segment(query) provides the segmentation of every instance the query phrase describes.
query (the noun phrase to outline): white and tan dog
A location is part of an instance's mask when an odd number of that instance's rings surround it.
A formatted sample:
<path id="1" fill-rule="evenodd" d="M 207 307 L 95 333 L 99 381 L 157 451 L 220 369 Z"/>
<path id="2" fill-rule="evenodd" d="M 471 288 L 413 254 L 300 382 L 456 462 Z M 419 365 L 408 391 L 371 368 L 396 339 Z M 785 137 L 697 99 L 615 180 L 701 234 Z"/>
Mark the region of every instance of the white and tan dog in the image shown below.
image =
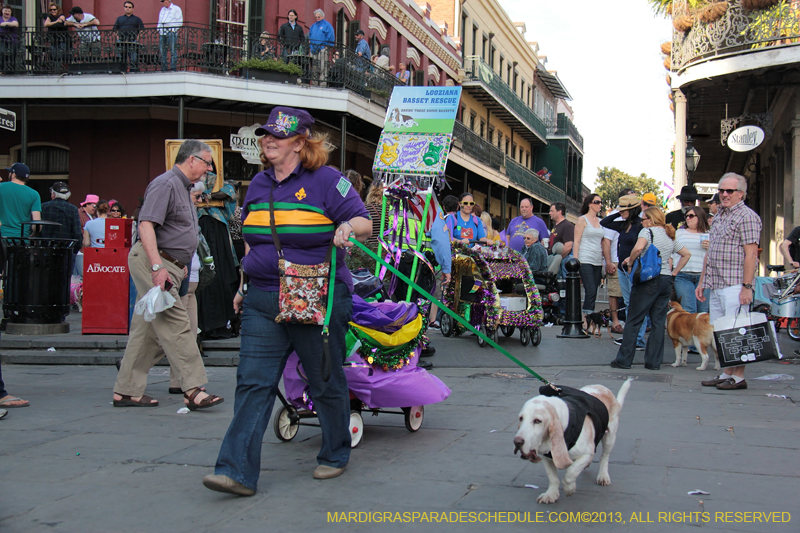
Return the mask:
<path id="1" fill-rule="evenodd" d="M 563 481 L 564 490 L 567 496 L 574 495 L 576 488 L 576 480 L 580 473 L 590 465 L 596 451 L 595 426 L 589 415 L 585 417 L 577 442 L 568 450 L 563 432 L 569 425 L 570 412 L 567 403 L 559 397 L 540 395 L 526 401 L 519 415 L 519 429 L 514 439 L 515 453 L 520 450 L 522 459 L 537 463 L 543 459 L 549 482 L 548 490 L 537 497 L 537 503 L 555 503 L 560 496 L 558 469 L 566 469 Z M 579 389 L 600 400 L 608 411 L 608 427 L 602 439 L 603 449 L 596 481 L 598 485 L 606 486 L 611 484 L 608 468 L 609 457 L 614 445 L 619 424 L 619 416 L 632 378 L 628 378 L 621 387 L 616 398 L 609 389 L 601 385 L 590 385 Z M 543 456 L 549 452 L 553 458 Z"/>
<path id="2" fill-rule="evenodd" d="M 675 367 L 682 366 L 687 366 L 688 351 L 690 345 L 694 345 L 700 353 L 702 363 L 695 369 L 701 371 L 706 369 L 709 358 L 709 349 L 713 352 L 715 360 L 714 370 L 719 370 L 720 366 L 713 335 L 714 329 L 710 322 L 708 313 L 687 313 L 678 302 L 672 301 L 669 304 L 669 309 L 666 320 L 667 333 L 672 341 L 675 350 L 676 360 L 671 366 Z"/>

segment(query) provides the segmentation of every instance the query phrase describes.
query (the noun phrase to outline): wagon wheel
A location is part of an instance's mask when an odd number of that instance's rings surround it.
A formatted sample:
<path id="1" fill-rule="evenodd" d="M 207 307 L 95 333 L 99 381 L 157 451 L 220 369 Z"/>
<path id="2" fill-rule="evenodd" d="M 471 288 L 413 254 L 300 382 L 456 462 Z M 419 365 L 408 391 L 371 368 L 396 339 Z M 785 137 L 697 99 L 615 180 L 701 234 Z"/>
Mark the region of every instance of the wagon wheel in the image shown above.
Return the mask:
<path id="1" fill-rule="evenodd" d="M 402 408 L 405 416 L 405 424 L 408 431 L 413 432 L 418 431 L 422 424 L 424 417 L 424 406 L 415 406 L 408 408 Z"/>
<path id="2" fill-rule="evenodd" d="M 454 333 L 454 327 L 455 323 L 452 317 L 448 314 L 444 314 L 440 322 L 440 332 L 446 337 L 451 337 Z"/>
<path id="3" fill-rule="evenodd" d="M 508 337 L 512 336 L 515 331 L 515 327 L 513 326 L 507 326 L 503 325 L 502 327 L 501 325 L 501 330 L 504 336 Z"/>
<path id="4" fill-rule="evenodd" d="M 800 341 L 800 318 L 792 318 L 788 320 L 787 332 L 792 339 L 796 341 Z"/>
<path id="5" fill-rule="evenodd" d="M 297 434 L 299 427 L 299 422 L 293 423 L 290 417 L 290 413 L 289 408 L 283 407 L 275 418 L 274 417 L 273 427 L 276 437 L 280 440 L 285 442 L 293 439 Z"/>
<path id="6" fill-rule="evenodd" d="M 351 436 L 351 448 L 355 448 L 361 441 L 363 437 L 363 420 L 361 415 L 359 411 L 353 410 L 355 411 L 351 411 L 350 420 L 350 424 L 349 428 Z"/>
<path id="7" fill-rule="evenodd" d="M 541 343 L 542 337 L 541 328 L 537 327 L 532 328 L 531 339 L 532 346 L 536 347 L 537 346 Z"/>
<path id="8" fill-rule="evenodd" d="M 487 344 L 487 342 L 479 335 L 478 334 L 477 339 L 477 340 L 479 347 L 484 348 Z M 488 337 L 491 337 L 491 332 L 487 329 L 483 329 L 481 330 L 479 329 L 482 333 Z"/>
<path id="9" fill-rule="evenodd" d="M 522 327 L 520 330 L 520 341 L 522 345 L 522 346 L 526 346 L 530 343 L 531 337 L 530 332 L 530 328 L 526 327 Z"/>

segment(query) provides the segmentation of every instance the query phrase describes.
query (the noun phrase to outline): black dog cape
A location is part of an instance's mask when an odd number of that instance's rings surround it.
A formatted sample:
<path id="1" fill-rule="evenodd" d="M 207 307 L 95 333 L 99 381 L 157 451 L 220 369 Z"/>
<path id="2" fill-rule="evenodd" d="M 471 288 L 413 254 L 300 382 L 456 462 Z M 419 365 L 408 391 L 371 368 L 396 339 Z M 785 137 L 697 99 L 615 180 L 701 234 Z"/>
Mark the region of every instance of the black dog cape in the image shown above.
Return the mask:
<path id="1" fill-rule="evenodd" d="M 576 443 L 580 435 L 587 415 L 591 418 L 595 428 L 595 449 L 605 435 L 609 420 L 609 415 L 606 407 L 601 400 L 581 390 L 566 386 L 557 387 L 558 391 L 549 385 L 540 386 L 539 394 L 546 396 L 554 396 L 560 398 L 567 404 L 569 412 L 569 422 L 564 432 L 564 437 L 567 450 L 571 449 Z"/>

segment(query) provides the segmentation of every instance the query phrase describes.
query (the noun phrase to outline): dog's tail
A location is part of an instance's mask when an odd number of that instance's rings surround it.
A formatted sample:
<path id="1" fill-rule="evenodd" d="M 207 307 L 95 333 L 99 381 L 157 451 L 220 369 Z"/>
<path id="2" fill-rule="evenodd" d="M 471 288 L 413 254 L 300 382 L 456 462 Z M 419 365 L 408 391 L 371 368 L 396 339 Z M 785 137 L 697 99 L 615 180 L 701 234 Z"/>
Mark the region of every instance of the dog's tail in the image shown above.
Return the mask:
<path id="1" fill-rule="evenodd" d="M 633 380 L 633 378 L 628 378 L 623 384 L 620 389 L 616 397 L 621 409 L 623 405 L 627 394 L 630 387 L 630 384 Z"/>

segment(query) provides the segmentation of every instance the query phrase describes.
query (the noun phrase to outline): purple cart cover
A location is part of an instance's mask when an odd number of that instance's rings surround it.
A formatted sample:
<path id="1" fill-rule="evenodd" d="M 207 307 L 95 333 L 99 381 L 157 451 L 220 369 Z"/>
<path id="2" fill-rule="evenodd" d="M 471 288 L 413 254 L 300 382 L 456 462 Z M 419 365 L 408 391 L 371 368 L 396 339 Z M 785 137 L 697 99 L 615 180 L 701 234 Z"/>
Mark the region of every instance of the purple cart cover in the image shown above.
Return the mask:
<path id="1" fill-rule="evenodd" d="M 389 301 L 368 303 L 359 296 L 353 294 L 353 312 L 352 321 L 356 324 L 390 334 L 395 332 L 417 317 L 418 310 L 416 304 L 403 302 L 395 303 Z"/>

